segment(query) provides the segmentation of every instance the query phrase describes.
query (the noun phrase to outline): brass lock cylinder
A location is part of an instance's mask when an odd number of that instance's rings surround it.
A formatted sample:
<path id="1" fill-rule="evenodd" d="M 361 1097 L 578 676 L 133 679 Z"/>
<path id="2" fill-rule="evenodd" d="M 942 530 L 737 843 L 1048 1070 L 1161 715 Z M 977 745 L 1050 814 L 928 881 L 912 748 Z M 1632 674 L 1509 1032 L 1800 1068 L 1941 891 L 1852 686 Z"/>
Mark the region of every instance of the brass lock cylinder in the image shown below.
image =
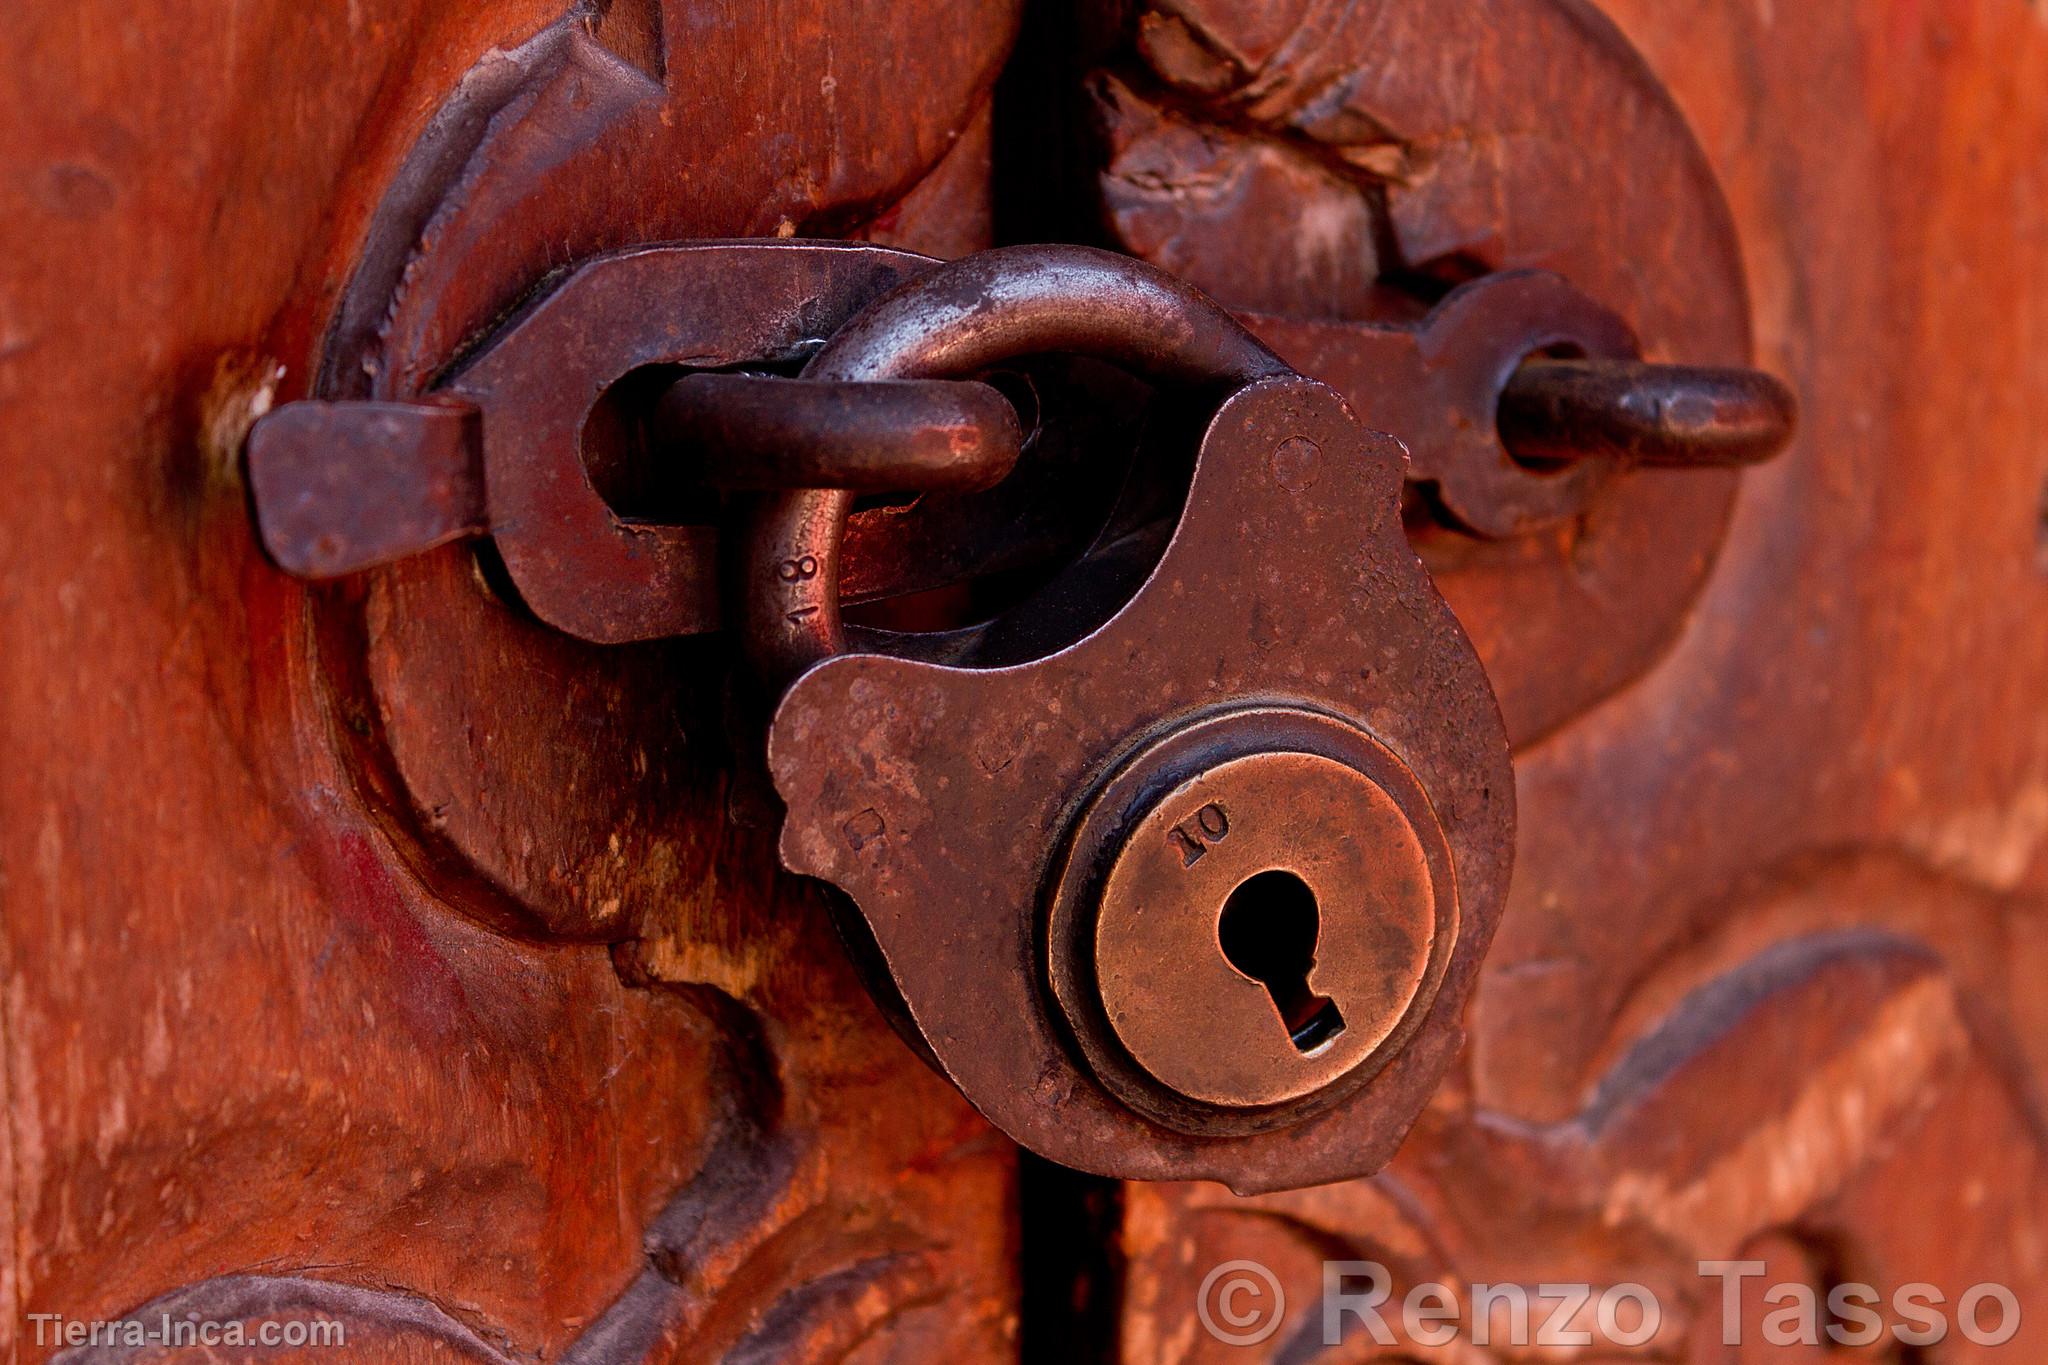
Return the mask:
<path id="1" fill-rule="evenodd" d="M 1047 936 L 1049 985 L 1091 1069 L 1122 1101 L 1156 1121 L 1190 1133 L 1244 1133 L 1284 1126 L 1341 1100 L 1399 1048 L 1429 1009 L 1457 938 L 1458 897 L 1442 829 L 1415 775 L 1386 747 L 1344 720 L 1302 708 L 1258 707 L 1204 715 L 1139 748 L 1085 803 L 1054 879 Z"/>

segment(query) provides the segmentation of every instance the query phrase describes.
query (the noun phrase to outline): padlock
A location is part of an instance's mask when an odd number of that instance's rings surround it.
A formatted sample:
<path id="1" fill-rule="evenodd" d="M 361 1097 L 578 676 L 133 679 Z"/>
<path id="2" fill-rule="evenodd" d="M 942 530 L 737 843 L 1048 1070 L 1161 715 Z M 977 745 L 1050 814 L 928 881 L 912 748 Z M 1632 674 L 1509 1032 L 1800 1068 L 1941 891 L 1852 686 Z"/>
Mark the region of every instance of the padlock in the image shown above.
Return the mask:
<path id="1" fill-rule="evenodd" d="M 1129 366 L 1209 410 L 1184 508 L 1162 556 L 1132 595 L 1069 638 L 1079 588 L 1058 581 L 997 626 L 928 640 L 849 640 L 837 612 L 838 543 L 850 495 L 816 490 L 766 499 L 745 553 L 746 630 L 762 669 L 786 685 L 768 731 L 769 768 L 788 809 L 780 849 L 787 867 L 838 885 L 859 916 L 848 924 L 877 996 L 906 1035 L 999 1129 L 1050 1160 L 1120 1178 L 1215 1178 L 1247 1192 L 1364 1175 L 1387 1161 L 1449 1064 L 1460 1039 L 1460 1013 L 1496 922 L 1509 877 L 1514 796 L 1505 732 L 1480 662 L 1404 536 L 1399 513 L 1405 453 L 1394 439 L 1362 428 L 1332 391 L 1291 371 L 1206 297 L 1148 267 L 1108 253 L 1065 247 L 1000 250 L 948 265 L 877 300 L 814 357 L 806 376 L 848 380 L 964 376 L 1023 353 L 1082 352 Z"/>

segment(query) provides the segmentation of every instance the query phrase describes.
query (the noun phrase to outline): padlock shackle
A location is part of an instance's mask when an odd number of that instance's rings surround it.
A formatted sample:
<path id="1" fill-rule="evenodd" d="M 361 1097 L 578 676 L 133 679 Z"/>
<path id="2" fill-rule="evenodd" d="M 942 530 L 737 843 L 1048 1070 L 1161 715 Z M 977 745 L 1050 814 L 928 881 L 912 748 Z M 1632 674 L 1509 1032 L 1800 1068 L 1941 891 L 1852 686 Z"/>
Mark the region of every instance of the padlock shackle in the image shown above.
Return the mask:
<path id="1" fill-rule="evenodd" d="M 1223 308 L 1187 283 L 1140 261 L 1093 248 L 1065 245 L 1031 245 L 991 250 L 950 262 L 881 296 L 836 333 L 805 367 L 803 378 L 846 381 L 965 377 L 1020 356 L 1051 353 L 1081 354 L 1121 365 L 1155 382 L 1230 389 L 1292 370 Z M 846 490 L 809 489 L 764 496 L 750 520 L 743 549 L 741 621 L 748 657 L 760 676 L 779 689 L 816 662 L 846 651 L 839 587 L 845 526 L 854 496 Z"/>

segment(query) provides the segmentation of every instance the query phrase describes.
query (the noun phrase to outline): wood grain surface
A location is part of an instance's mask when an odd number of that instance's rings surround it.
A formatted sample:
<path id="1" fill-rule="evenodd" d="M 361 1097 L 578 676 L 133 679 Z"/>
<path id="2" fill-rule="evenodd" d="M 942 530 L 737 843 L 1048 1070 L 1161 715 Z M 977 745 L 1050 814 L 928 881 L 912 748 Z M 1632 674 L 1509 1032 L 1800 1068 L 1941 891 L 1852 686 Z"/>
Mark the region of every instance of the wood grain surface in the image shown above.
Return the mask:
<path id="1" fill-rule="evenodd" d="M 837 5 L 811 0 L 563 8 L 562 0 L 15 4 L 0 19 L 0 411 L 0 1043 L 0 1355 L 43 1362 L 30 1315 L 334 1316 L 351 1330 L 346 1358 L 370 1361 L 1198 1360 L 1238 1358 L 1199 1328 L 1196 1289 L 1220 1260 L 1260 1259 L 1306 1304 L 1326 1257 L 1381 1258 L 1408 1280 L 1645 1282 L 1666 1294 L 1667 1330 L 1630 1358 L 1722 1364 L 1696 1259 L 1754 1253 L 1791 1277 L 2010 1283 L 2034 1316 L 2005 1353 L 1955 1344 L 1909 1361 L 2048 1356 L 2048 1126 L 2048 9 L 2019 0 L 1460 2 L 1462 49 L 1404 32 L 1393 2 L 1199 0 L 1027 10 L 1022 64 L 994 95 L 1021 16 L 1009 2 Z M 1408 256 L 1474 269 L 1511 246 L 1458 206 L 1524 152 L 1456 123 L 1284 137 L 1289 73 L 1431 65 L 1440 89 L 1534 92 L 1514 117 L 1543 123 L 1545 44 L 1611 23 L 1668 91 L 1726 199 L 1748 297 L 1720 300 L 1710 326 L 1798 387 L 1804 430 L 1790 454 L 1720 493 L 1644 499 L 1693 520 L 1615 525 L 1631 546 L 1697 539 L 1696 569 L 1607 640 L 1546 625 L 1526 582 L 1589 583 L 1571 536 L 1485 562 L 1425 531 L 1425 550 L 1519 701 L 1521 836 L 1512 898 L 1469 1015 L 1466 1055 L 1393 1166 L 1370 1181 L 1244 1201 L 1209 1186 L 1100 1186 L 1026 1164 L 898 1040 L 860 988 L 816 888 L 774 870 L 766 792 L 735 750 L 719 642 L 681 642 L 602 662 L 503 607 L 462 550 L 319 595 L 265 563 L 251 533 L 238 447 L 256 415 L 312 390 L 390 187 L 449 97 L 536 42 L 588 42 L 650 83 L 639 149 L 580 170 L 607 190 L 543 214 L 512 193 L 458 229 L 503 248 L 488 280 L 435 260 L 381 334 L 422 367 L 570 257 L 649 237 L 818 231 L 955 255 L 1052 221 L 1187 270 L 1236 256 L 1246 304 L 1374 310 L 1415 287 Z M 1599 160 L 1625 130 L 1596 122 L 1554 143 L 1591 149 L 1583 226 L 1566 192 L 1529 188 L 1556 242 L 1655 312 L 1712 272 L 1685 251 L 1643 256 L 1614 224 L 1654 236 L 1658 198 Z M 1263 1348 L 1285 1360 L 1519 1360 L 1290 1333 Z M 1143 198 L 1189 169 L 1234 178 L 1231 214 L 1161 219 Z M 1023 179 L 1032 142 L 1058 141 L 1066 179 Z M 1672 350 L 1700 341 L 1675 306 L 1656 316 Z M 403 748 L 403 769 L 362 759 L 365 742 Z"/>

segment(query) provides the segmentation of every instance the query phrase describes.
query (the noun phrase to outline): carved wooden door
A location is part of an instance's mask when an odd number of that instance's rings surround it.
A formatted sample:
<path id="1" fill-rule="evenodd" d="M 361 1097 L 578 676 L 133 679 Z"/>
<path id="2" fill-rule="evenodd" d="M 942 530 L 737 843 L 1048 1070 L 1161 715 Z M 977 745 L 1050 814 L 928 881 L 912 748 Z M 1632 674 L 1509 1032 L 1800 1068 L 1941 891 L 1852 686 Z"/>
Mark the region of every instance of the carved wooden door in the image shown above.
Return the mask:
<path id="1" fill-rule="evenodd" d="M 10 1361 L 202 1359 L 214 1348 L 121 1336 L 136 1324 L 342 1324 L 345 1341 L 284 1337 L 230 1358 L 382 1361 L 1002 1361 L 2042 1360 L 2048 1335 L 2048 975 L 2048 12 L 2023 0 L 1283 0 L 1147 0 L 1129 5 L 527 0 L 14 4 L 0 14 L 0 401 L 11 495 L 0 509 L 0 971 L 4 971 L 0 1331 Z M 1093 242 L 1150 259 L 1245 313 L 1302 320 L 1416 316 L 1459 282 L 1517 267 L 1556 270 L 1625 317 L 1654 357 L 1762 366 L 1797 389 L 1802 429 L 1779 461 L 1744 473 L 1635 474 L 1542 533 L 1485 540 L 1415 496 L 1411 536 L 1484 659 L 1514 744 L 1520 818 L 1513 885 L 1452 1069 L 1391 1165 L 1369 1179 L 1249 1198 L 1206 1183 L 1114 1183 L 1022 1155 L 893 1033 L 862 987 L 817 885 L 778 870 L 774 803 L 735 710 L 730 646 L 717 636 L 608 647 L 576 641 L 507 606 L 499 565 L 468 542 L 316 586 L 279 571 L 253 532 L 242 445 L 253 421 L 290 398 L 381 395 L 431 372 L 567 266 L 646 241 L 846 236 L 947 257 L 1013 241 Z M 1455 1317 L 1447 1340 L 1399 1318 L 1412 1288 L 1524 1287 L 1542 1328 L 1569 1284 L 1586 1289 L 1544 1342 Z M 1885 1331 L 1868 1346 L 1831 1342 L 1830 1287 L 1875 1285 Z M 1938 1343 L 1900 1340 L 1896 1289 L 1934 1285 L 1952 1327 Z M 1821 1336 L 1763 1329 L 1777 1282 L 1817 1289 Z M 1659 1323 L 1594 1321 L 1621 1284 L 1654 1296 Z M 1386 1273 L 1388 1339 L 1355 1308 L 1364 1265 Z M 1701 1262 L 1764 1262 L 1732 1291 Z"/>

